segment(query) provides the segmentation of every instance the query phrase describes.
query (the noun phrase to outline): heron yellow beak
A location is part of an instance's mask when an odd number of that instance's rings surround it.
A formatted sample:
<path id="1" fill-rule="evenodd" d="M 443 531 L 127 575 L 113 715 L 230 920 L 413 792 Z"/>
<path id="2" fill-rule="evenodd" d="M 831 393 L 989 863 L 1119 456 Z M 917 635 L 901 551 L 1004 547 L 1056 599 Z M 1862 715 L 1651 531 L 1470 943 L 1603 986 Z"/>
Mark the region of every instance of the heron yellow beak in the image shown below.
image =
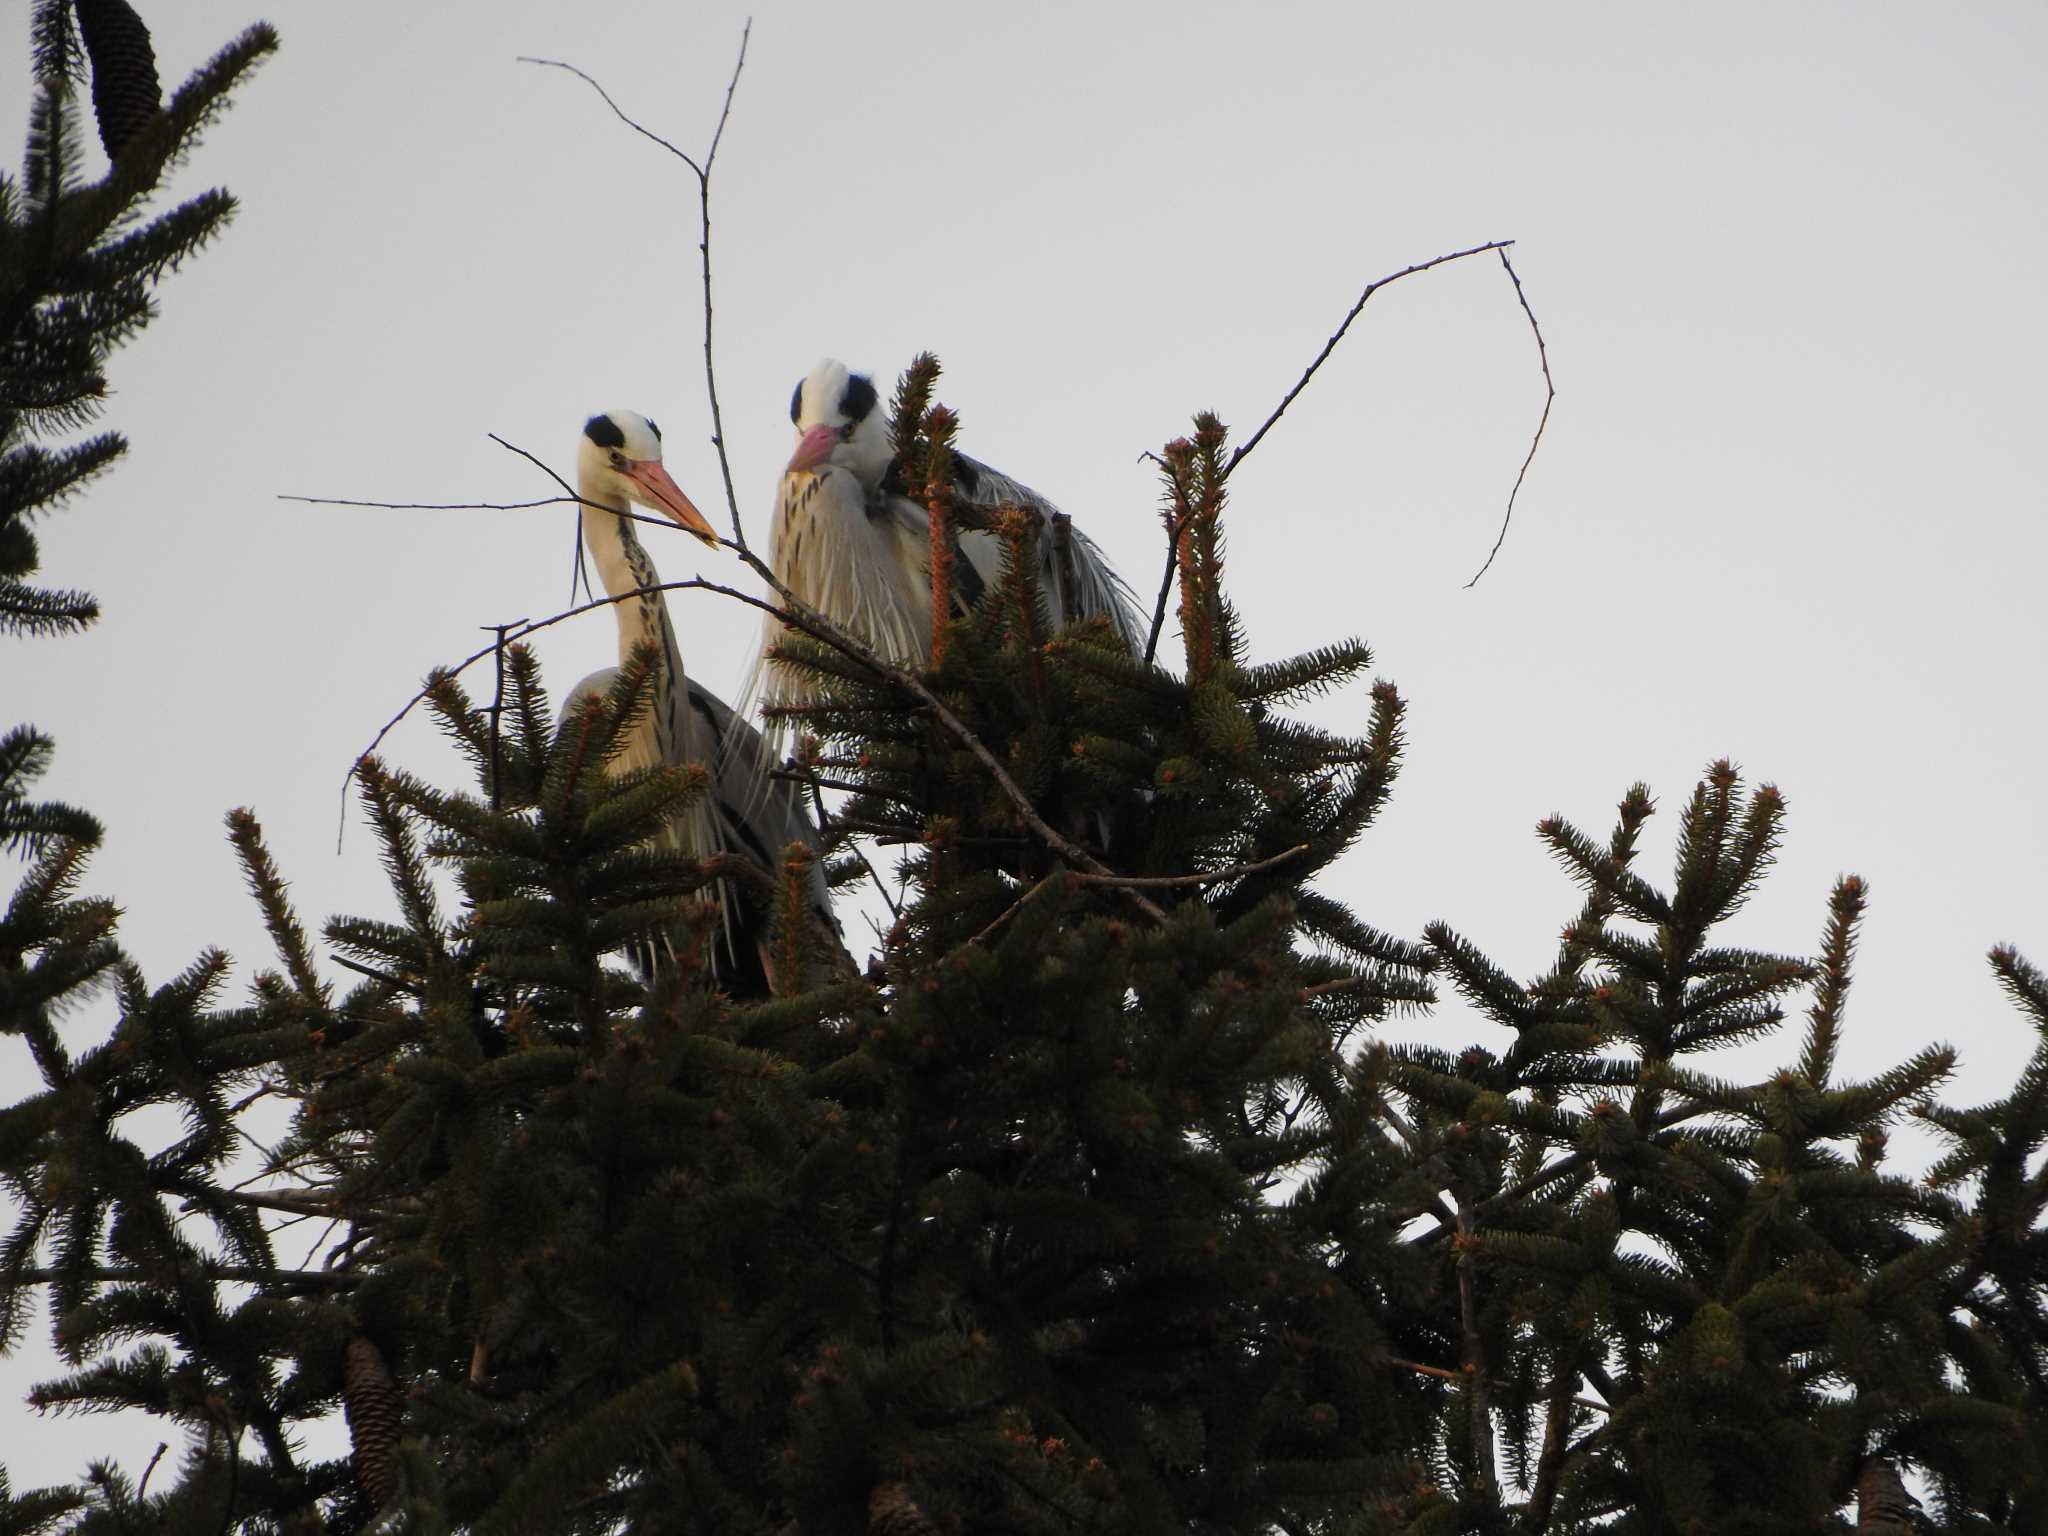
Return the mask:
<path id="1" fill-rule="evenodd" d="M 679 525 L 713 547 L 719 543 L 717 533 L 667 472 L 659 459 L 628 461 L 624 472 L 645 495 L 648 504 L 665 513 Z"/>

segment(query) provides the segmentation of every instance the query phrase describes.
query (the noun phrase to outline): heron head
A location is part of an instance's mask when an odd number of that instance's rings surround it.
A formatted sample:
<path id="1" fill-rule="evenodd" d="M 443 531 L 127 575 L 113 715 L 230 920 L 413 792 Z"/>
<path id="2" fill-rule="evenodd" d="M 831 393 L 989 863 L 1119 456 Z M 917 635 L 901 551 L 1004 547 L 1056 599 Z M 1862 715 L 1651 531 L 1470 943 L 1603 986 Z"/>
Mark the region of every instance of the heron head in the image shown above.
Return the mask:
<path id="1" fill-rule="evenodd" d="M 849 469 L 870 492 L 879 486 L 894 454 L 879 405 L 878 391 L 869 376 L 853 372 L 838 360 L 825 359 L 798 383 L 791 400 L 790 414 L 797 433 L 797 445 L 786 472 L 816 471 L 826 464 Z"/>
<path id="2" fill-rule="evenodd" d="M 588 497 L 594 491 L 604 502 L 636 503 L 665 515 L 710 545 L 718 544 L 716 532 L 663 468 L 660 430 L 651 419 L 631 411 L 615 410 L 592 416 L 585 424 L 579 446 L 579 481 Z"/>

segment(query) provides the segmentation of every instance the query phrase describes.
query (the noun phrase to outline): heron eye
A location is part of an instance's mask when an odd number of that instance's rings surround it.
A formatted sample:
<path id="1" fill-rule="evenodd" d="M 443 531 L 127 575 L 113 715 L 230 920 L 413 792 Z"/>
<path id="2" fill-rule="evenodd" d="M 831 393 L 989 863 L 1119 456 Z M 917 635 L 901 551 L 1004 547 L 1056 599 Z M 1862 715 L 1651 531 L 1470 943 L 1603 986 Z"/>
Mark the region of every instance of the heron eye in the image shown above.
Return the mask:
<path id="1" fill-rule="evenodd" d="M 854 431 L 854 424 L 848 423 L 840 429 L 839 434 L 841 441 L 850 441 Z"/>
<path id="2" fill-rule="evenodd" d="M 609 456 L 612 467 L 623 471 L 628 466 L 628 461 L 625 455 L 617 449 L 611 451 Z"/>

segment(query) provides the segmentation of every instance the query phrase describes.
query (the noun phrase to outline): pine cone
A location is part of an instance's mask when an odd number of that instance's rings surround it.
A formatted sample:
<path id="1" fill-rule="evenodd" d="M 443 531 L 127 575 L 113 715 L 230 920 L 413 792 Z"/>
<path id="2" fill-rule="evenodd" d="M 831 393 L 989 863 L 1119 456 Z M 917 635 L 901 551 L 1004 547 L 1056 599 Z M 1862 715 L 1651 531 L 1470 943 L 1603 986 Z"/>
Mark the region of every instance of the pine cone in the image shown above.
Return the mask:
<path id="1" fill-rule="evenodd" d="M 1886 1460 L 1874 1457 L 1864 1462 L 1857 1479 L 1858 1518 L 1858 1532 L 1904 1533 L 1920 1531 L 1920 1502 L 1907 1490 L 1894 1465 Z"/>
<path id="2" fill-rule="evenodd" d="M 352 1444 L 352 1462 L 358 1484 L 378 1508 L 382 1508 L 395 1493 L 398 1469 L 396 1453 L 402 1424 L 403 1405 L 398 1386 L 380 1351 L 366 1336 L 357 1334 L 348 1341 L 344 1363 L 342 1396 Z"/>
<path id="3" fill-rule="evenodd" d="M 74 0 L 84 46 L 91 63 L 93 104 L 101 140 L 109 159 L 113 159 L 161 109 L 161 91 L 148 30 L 128 0 Z"/>
<path id="4" fill-rule="evenodd" d="M 907 1484 L 897 1483 L 878 1484 L 871 1492 L 868 1504 L 868 1536 L 939 1536 L 938 1530 L 911 1497 Z"/>

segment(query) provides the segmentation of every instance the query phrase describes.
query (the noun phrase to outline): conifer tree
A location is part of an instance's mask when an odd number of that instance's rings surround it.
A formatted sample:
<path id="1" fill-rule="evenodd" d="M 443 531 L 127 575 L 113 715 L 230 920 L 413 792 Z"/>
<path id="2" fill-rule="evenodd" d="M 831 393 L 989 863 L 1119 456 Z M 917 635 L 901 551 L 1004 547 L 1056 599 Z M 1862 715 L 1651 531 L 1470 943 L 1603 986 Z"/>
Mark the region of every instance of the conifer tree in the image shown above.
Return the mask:
<path id="1" fill-rule="evenodd" d="M 1315 887 L 1387 803 L 1401 761 L 1403 701 L 1356 640 L 1269 662 L 1229 597 L 1227 433 L 1207 414 L 1159 454 L 1180 648 L 1169 666 L 1131 655 L 1103 621 L 1054 632 L 1037 584 L 1039 519 L 997 509 L 1004 572 L 964 618 L 948 598 L 950 413 L 923 358 L 896 395 L 893 444 L 933 503 L 934 665 L 920 674 L 880 664 L 817 616 L 798 612 L 777 663 L 810 673 L 793 772 L 830 791 L 832 877 L 845 885 L 894 856 L 903 892 L 865 976 L 823 963 L 799 847 L 772 866 L 664 852 L 654 834 L 707 787 L 698 767 L 608 772 L 653 691 L 650 652 L 558 723 L 533 654 L 512 644 L 488 701 L 439 672 L 423 695 L 474 774 L 452 788 L 367 757 L 353 777 L 391 881 L 389 910 L 325 924 L 333 986 L 249 812 L 228 831 L 279 954 L 243 1007 L 222 1006 L 223 955 L 152 990 L 116 945 L 111 904 L 77 894 L 97 825 L 27 792 L 51 748 L 26 730 L 0 742 L 0 835 L 30 863 L 0 926 L 0 1026 L 28 1041 L 42 1082 L 0 1113 L 0 1174 L 16 1212 L 0 1255 L 0 1344 L 46 1295 L 71 1374 L 36 1391 L 48 1409 L 144 1408 L 184 1427 L 182 1458 L 156 1482 L 101 1464 L 72 1487 L 0 1493 L 0 1530 L 837 1533 L 1766 1533 L 1908 1526 L 2032 1536 L 2048 1530 L 2043 1419 L 2048 980 L 2005 948 L 1992 965 L 2043 1041 L 2010 1096 L 1972 1109 L 1935 1101 L 1953 1055 L 1929 1044 L 1865 1081 L 1839 1070 L 1864 882 L 1837 884 L 1812 957 L 1729 946 L 1719 932 L 1770 869 L 1785 800 L 1717 761 L 1683 806 L 1668 886 L 1636 870 L 1651 795 L 1631 788 L 1604 842 L 1553 816 L 1538 831 L 1582 893 L 1548 972 L 1524 984 L 1446 923 L 1407 943 Z M 153 277 L 225 217 L 224 199 L 138 222 L 133 205 L 271 39 L 252 32 L 152 115 L 102 115 L 114 169 L 89 186 L 69 170 L 78 56 L 64 6 L 38 5 L 37 169 L 7 198 L 7 615 L 17 630 L 89 622 L 89 598 L 38 588 L 26 521 L 119 453 L 118 439 L 42 456 L 27 434 L 83 425 L 109 348 L 145 316 Z M 777 913 L 775 985 L 721 982 L 708 963 L 717 879 L 755 881 Z M 1374 1026 L 1431 1007 L 1447 982 L 1507 1043 L 1391 1047 Z M 1916 1113 L 1952 1146 L 1923 1180 L 1888 1166 L 1887 1129 Z M 1781 1067 L 1755 1083 L 1715 1075 L 1705 1053 L 1793 1030 Z M 234 1164 L 259 1097 L 293 1113 L 252 1184 Z M 316 1266 L 279 1265 L 273 1224 L 313 1218 L 335 1224 Z M 152 1103 L 176 1107 L 184 1130 L 166 1146 L 137 1145 L 121 1117 Z M 1315 728 L 1290 711 L 1326 692 L 1351 701 L 1355 735 Z M 108 219 L 61 267 L 44 259 L 82 212 Z M 115 1014 L 104 1042 L 79 1048 L 85 1002 Z"/>
<path id="2" fill-rule="evenodd" d="M 148 1498 L 120 1468 L 97 1463 L 77 1486 L 16 1492 L 0 1470 L 0 1525 L 8 1529 L 219 1529 L 224 1514 L 282 1510 L 279 1489 L 302 1483 L 287 1427 L 293 1412 L 273 1364 L 277 1300 L 261 1295 L 231 1296 L 218 1282 L 273 1275 L 267 1237 L 254 1211 L 227 1203 L 213 1176 L 235 1150 L 231 1086 L 261 1055 L 246 1020 L 208 1009 L 226 959 L 210 952 L 169 984 L 152 989 L 115 941 L 115 904 L 78 893 L 101 827 L 86 811 L 33 797 L 55 746 L 31 725 L 16 725 L 0 737 L 0 845 L 28 863 L 0 918 L 0 1030 L 25 1041 L 43 1083 L 0 1112 L 0 1177 L 10 1229 L 0 1248 L 0 1348 L 16 1341 L 45 1293 L 58 1346 L 75 1371 L 36 1390 L 37 1407 L 96 1409 L 138 1406 L 180 1421 L 191 1433 L 181 1469 Z M 0 176 L 0 627 L 7 635 L 72 633 L 94 621 L 98 607 L 87 593 L 39 584 L 34 520 L 64 506 L 126 447 L 111 431 L 60 442 L 98 419 L 110 353 L 151 319 L 155 283 L 217 233 L 233 211 L 232 199 L 215 190 L 149 218 L 145 202 L 275 38 L 262 26 L 242 35 L 161 104 L 146 34 L 125 5 L 83 5 L 84 49 L 64 0 L 38 0 L 30 19 L 35 86 L 21 177 Z M 142 1148 L 119 1122 L 128 1112 L 158 1103 L 178 1108 L 187 1133 L 169 1147 Z M 89 64 L 108 167 L 88 178 L 76 96 Z M 117 1018 L 107 1039 L 79 1050 L 72 1019 L 110 1007 Z M 245 1432 L 265 1449 L 247 1468 L 236 1449 Z M 195 1239 L 188 1211 L 210 1226 L 211 1240 Z M 295 1485 L 287 1502 L 303 1507 L 315 1491 Z"/>

